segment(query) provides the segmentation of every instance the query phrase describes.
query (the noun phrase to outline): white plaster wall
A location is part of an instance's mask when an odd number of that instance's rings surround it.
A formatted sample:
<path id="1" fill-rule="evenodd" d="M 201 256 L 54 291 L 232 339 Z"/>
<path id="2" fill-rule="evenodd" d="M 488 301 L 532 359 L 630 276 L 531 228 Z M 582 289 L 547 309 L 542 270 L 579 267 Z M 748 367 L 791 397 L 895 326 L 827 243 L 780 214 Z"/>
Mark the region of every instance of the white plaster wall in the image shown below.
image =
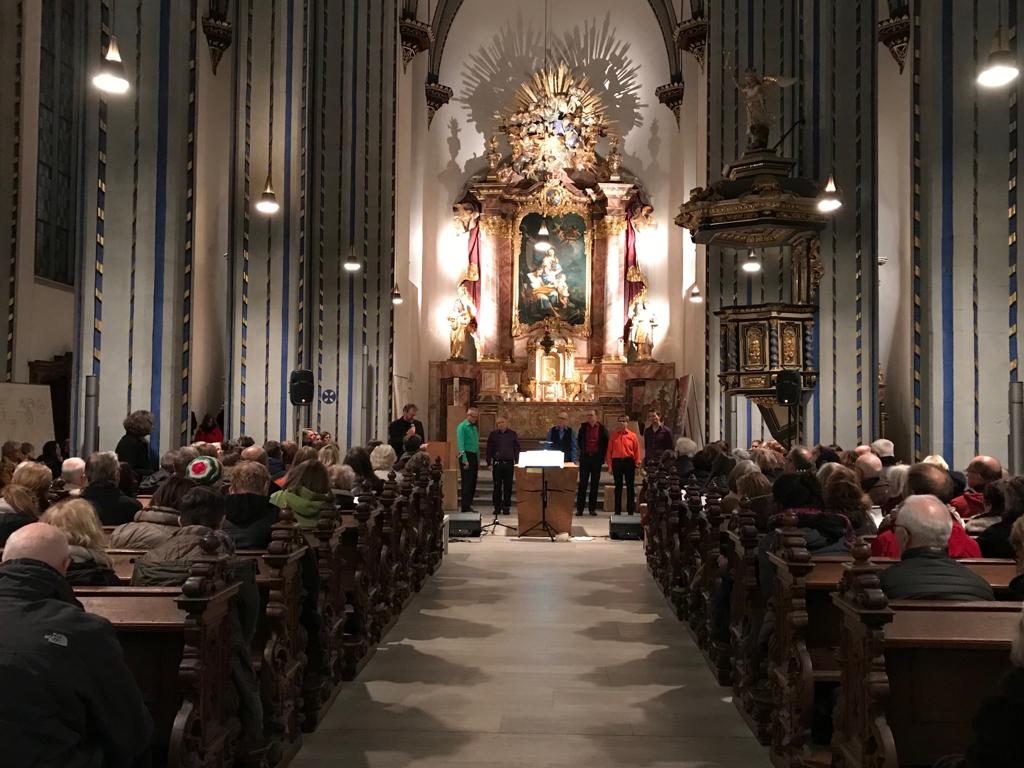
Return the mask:
<path id="1" fill-rule="evenodd" d="M 467 240 L 456 235 L 451 223 L 451 207 L 469 176 L 485 167 L 485 141 L 494 129 L 493 113 L 509 103 L 516 88 L 543 62 L 543 5 L 540 1 L 496 3 L 488 0 L 466 0 L 458 13 L 445 45 L 439 81 L 455 90 L 451 103 L 438 112 L 427 135 L 414 137 L 414 145 L 422 148 L 423 306 L 417 331 L 419 370 L 425 373 L 428 361 L 448 358 L 448 332 L 445 320 L 458 277 L 465 264 Z M 667 57 L 658 23 L 647 3 L 623 3 L 612 0 L 575 0 L 551 6 L 549 37 L 555 50 L 567 40 L 570 51 L 589 50 L 592 63 L 584 68 L 596 88 L 611 88 L 605 105 L 623 137 L 623 165 L 642 179 L 655 207 L 656 228 L 642 232 L 638 242 L 640 262 L 651 283 L 651 298 L 661 321 L 656 334 L 656 357 L 676 363 L 682 374 L 684 337 L 682 232 L 671 222 L 686 192 L 683 147 L 672 113 L 657 101 L 654 88 L 669 81 Z M 425 383 L 416 390 L 425 396 Z"/>

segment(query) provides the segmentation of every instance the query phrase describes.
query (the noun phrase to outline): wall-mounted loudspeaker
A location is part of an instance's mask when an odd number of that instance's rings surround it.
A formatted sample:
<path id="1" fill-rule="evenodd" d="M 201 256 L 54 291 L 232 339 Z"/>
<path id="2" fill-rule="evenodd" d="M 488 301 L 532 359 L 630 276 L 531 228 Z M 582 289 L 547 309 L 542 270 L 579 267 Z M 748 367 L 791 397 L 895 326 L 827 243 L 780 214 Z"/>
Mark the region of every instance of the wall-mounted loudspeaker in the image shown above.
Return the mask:
<path id="1" fill-rule="evenodd" d="M 291 405 L 307 405 L 311 403 L 315 394 L 314 379 L 312 371 L 299 369 L 291 372 L 289 380 L 289 394 Z"/>
<path id="2" fill-rule="evenodd" d="M 791 406 L 799 404 L 801 396 L 802 377 L 799 371 L 785 370 L 778 373 L 776 379 L 776 399 L 779 404 Z"/>

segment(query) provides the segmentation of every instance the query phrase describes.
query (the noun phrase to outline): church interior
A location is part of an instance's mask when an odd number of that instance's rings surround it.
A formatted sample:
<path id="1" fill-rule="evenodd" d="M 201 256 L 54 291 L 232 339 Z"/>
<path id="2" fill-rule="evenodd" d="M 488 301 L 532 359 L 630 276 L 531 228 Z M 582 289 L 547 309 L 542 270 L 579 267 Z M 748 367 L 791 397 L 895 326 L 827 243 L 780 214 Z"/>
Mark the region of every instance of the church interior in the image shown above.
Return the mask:
<path id="1" fill-rule="evenodd" d="M 1024 383 L 1018 368 L 1018 109 L 1022 0 L 2 0 L 0 13 L 0 441 L 0 747 L 13 766 L 111 766 L 167 768 L 630 766 L 825 768 L 1003 768 L 1024 763 Z"/>

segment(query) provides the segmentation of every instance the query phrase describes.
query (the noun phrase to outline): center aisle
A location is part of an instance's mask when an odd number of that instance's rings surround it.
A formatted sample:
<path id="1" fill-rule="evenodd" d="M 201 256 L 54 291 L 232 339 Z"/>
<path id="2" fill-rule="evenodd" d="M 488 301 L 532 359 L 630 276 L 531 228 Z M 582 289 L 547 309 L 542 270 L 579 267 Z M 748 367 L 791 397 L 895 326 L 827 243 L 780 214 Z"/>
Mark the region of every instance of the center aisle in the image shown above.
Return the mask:
<path id="1" fill-rule="evenodd" d="M 641 543 L 602 541 L 557 544 L 486 537 L 477 543 L 453 543 L 443 565 L 404 613 L 356 681 L 344 688 L 316 734 L 307 735 L 295 768 L 431 766 L 687 766 L 691 768 L 756 768 L 769 765 L 767 751 L 758 745 L 732 705 L 728 689 L 719 687 L 682 623 L 673 618 L 645 568 Z"/>

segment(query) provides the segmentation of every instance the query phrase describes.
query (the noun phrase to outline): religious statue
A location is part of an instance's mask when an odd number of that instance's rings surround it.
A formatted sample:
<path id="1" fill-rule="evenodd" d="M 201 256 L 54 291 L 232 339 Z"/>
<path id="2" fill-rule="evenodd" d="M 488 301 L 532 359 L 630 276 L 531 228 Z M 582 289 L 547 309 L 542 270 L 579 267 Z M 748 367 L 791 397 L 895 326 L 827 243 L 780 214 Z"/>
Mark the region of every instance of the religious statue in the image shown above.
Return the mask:
<path id="1" fill-rule="evenodd" d="M 457 289 L 457 295 L 453 303 L 452 309 L 448 316 L 450 331 L 450 355 L 452 360 L 460 360 L 465 359 L 465 347 L 467 335 L 471 335 L 476 340 L 476 309 L 465 283 L 461 282 Z"/>
<path id="2" fill-rule="evenodd" d="M 628 341 L 635 352 L 637 361 L 653 361 L 654 329 L 658 324 L 656 316 L 648 304 L 647 289 L 646 284 L 630 303 L 628 313 L 630 324 Z"/>
<path id="3" fill-rule="evenodd" d="M 746 68 L 741 81 L 737 67 L 734 71 L 734 81 L 744 100 L 747 114 L 747 152 L 765 150 L 767 146 L 772 116 L 767 107 L 766 96 L 768 88 L 773 87 L 781 88 L 790 86 L 796 82 L 795 78 L 760 75 L 752 68 Z"/>
<path id="4" fill-rule="evenodd" d="M 569 306 L 569 290 L 566 277 L 554 248 L 549 248 L 537 269 L 527 274 L 533 298 L 538 302 L 543 314 L 553 314 L 557 316 L 559 309 Z"/>

